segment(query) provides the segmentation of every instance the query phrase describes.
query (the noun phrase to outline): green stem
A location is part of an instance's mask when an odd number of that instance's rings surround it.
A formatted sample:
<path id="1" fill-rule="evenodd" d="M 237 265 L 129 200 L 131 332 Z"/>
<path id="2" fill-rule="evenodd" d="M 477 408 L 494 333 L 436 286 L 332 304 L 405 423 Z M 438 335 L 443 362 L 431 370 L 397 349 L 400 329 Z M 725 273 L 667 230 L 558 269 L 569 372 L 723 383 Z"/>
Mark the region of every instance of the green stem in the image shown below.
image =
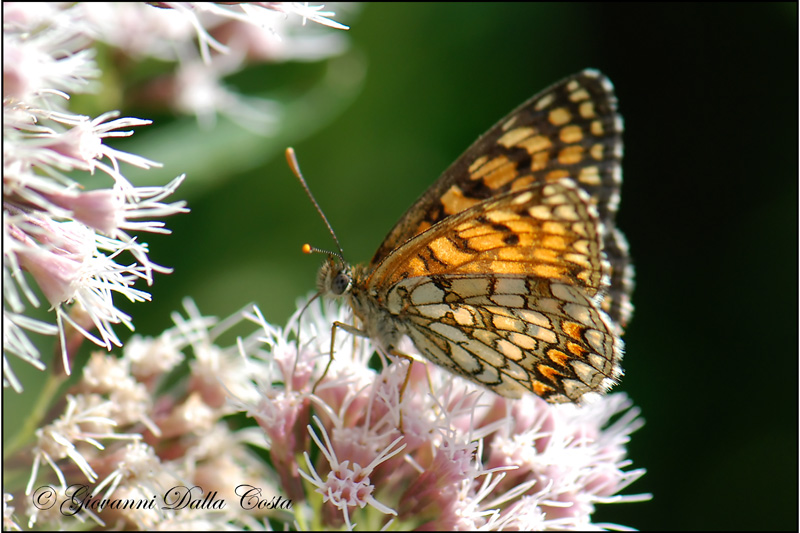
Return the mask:
<path id="1" fill-rule="evenodd" d="M 34 438 L 35 432 L 41 425 L 41 423 L 52 405 L 52 401 L 64 381 L 64 377 L 61 377 L 49 374 L 40 394 L 37 396 L 37 400 L 32 409 L 30 415 L 26 417 L 20 429 L 8 443 L 4 447 L 4 462 L 26 444 Z"/>

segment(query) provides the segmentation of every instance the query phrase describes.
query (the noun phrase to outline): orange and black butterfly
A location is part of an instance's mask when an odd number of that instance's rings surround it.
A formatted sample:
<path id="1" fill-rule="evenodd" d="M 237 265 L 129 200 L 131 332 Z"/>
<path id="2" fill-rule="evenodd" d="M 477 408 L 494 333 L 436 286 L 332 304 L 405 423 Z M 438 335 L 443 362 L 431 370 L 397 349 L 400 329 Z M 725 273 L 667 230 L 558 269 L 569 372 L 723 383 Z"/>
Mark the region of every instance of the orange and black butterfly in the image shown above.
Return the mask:
<path id="1" fill-rule="evenodd" d="M 505 397 L 518 397 L 528 390 L 551 402 L 578 402 L 586 393 L 607 391 L 621 377 L 622 332 L 633 311 L 629 300 L 634 280 L 624 237 L 615 227 L 621 181 L 622 127 L 611 82 L 596 70 L 585 70 L 552 86 L 521 105 L 479 138 L 410 208 L 389 233 L 368 265 L 349 266 L 338 254 L 330 254 L 319 271 L 318 286 L 322 294 L 346 297 L 361 322 L 360 329 L 339 325 L 352 332 L 367 336 L 391 354 L 400 340 L 406 334 L 425 358 Z"/>

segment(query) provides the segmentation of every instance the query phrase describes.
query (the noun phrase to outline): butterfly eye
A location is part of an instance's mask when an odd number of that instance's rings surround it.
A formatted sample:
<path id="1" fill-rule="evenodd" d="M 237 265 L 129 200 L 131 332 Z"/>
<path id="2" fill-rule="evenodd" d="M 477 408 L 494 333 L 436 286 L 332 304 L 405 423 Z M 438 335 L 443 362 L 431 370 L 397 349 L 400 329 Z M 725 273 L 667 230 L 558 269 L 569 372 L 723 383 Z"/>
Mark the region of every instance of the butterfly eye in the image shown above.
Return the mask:
<path id="1" fill-rule="evenodd" d="M 337 295 L 340 295 L 346 292 L 350 288 L 351 284 L 351 279 L 349 275 L 343 272 L 339 272 L 333 280 L 331 287 L 331 292 Z"/>

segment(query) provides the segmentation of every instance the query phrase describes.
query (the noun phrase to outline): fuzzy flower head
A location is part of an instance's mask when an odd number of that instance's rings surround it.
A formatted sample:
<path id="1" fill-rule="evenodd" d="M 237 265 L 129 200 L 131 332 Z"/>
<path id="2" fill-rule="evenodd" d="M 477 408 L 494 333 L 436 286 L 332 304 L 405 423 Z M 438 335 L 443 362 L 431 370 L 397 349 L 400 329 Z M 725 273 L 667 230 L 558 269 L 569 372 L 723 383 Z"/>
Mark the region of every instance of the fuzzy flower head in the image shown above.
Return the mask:
<path id="1" fill-rule="evenodd" d="M 28 471 L 28 484 L 6 497 L 23 503 L 15 518 L 27 516 L 29 527 L 64 529 L 75 527 L 75 520 L 110 529 L 169 529 L 182 521 L 213 530 L 224 528 L 257 528 L 268 512 L 257 508 L 244 510 L 239 504 L 244 487 L 256 487 L 277 495 L 279 479 L 250 449 L 263 445 L 263 436 L 252 428 L 234 429 L 223 419 L 234 412 L 226 400 L 225 382 L 237 393 L 236 375 L 244 375 L 237 345 L 221 346 L 218 337 L 243 320 L 243 311 L 223 320 L 201 315 L 192 301 L 186 300 L 184 312 L 173 314 L 175 325 L 155 338 L 138 337 L 118 355 L 96 350 L 80 371 L 77 382 L 70 388 L 64 402 L 53 405 L 52 417 L 32 433 L 29 446 L 18 440 L 7 447 L 7 469 L 17 477 Z M 208 378 L 214 369 L 231 369 L 231 374 L 219 373 L 217 380 Z M 178 508 L 181 501 L 194 502 L 191 507 Z M 55 503 L 50 507 L 41 504 L 46 500 Z"/>
<path id="2" fill-rule="evenodd" d="M 337 334 L 333 362 L 329 355 L 331 323 L 350 320 L 350 311 L 331 302 L 314 301 L 282 327 L 268 323 L 256 307 L 249 306 L 224 320 L 206 316 L 188 299 L 182 313 L 173 313 L 174 326 L 155 338 L 138 337 L 123 349 L 120 357 L 96 350 L 58 412 L 32 435 L 32 447 L 12 443 L 6 453 L 15 459 L 6 464 L 19 476 L 28 471 L 28 486 L 11 494 L 32 525 L 68 528 L 75 519 L 118 530 L 171 528 L 179 519 L 213 528 L 258 528 L 264 519 L 274 528 L 378 530 L 384 528 L 454 530 L 501 529 L 585 529 L 601 527 L 591 519 L 597 504 L 644 500 L 650 496 L 619 494 L 645 471 L 631 468 L 624 449 L 632 433 L 642 425 L 638 411 L 623 394 L 608 395 L 586 406 L 554 406 L 532 396 L 516 400 L 503 399 L 427 363 L 407 361 L 382 358 L 365 339 Z M 29 505 L 41 487 L 52 487 L 65 506 L 79 493 L 82 504 L 70 518 Z M 197 503 L 192 513 L 165 511 L 161 508 L 177 498 Z M 161 507 L 119 508 L 119 501 L 158 502 Z M 222 343 L 232 326 L 250 333 Z M 399 393 L 408 376 L 408 384 L 402 397 Z"/>
<path id="3" fill-rule="evenodd" d="M 146 233 L 170 234 L 162 218 L 188 212 L 185 202 L 173 199 L 184 175 L 164 180 L 164 186 L 136 187 L 124 174 L 127 165 L 153 171 L 161 164 L 108 145 L 110 139 L 124 139 L 152 121 L 103 110 L 90 116 L 71 110 L 72 95 L 91 93 L 140 95 L 146 103 L 165 103 L 177 111 L 195 115 L 202 125 L 213 126 L 218 115 L 223 113 L 240 125 L 263 135 L 272 131 L 280 113 L 275 102 L 242 95 L 224 84 L 223 79 L 253 63 L 330 57 L 345 51 L 344 25 L 334 20 L 335 13 L 307 4 L 283 3 L 3 3 L 3 385 L 23 390 L 8 358 L 12 355 L 40 369 L 44 367 L 30 334 L 57 336 L 64 373 L 72 372 L 72 355 L 85 339 L 108 350 L 122 345 L 119 327 L 134 331 L 134 318 L 119 309 L 120 297 L 137 303 L 151 299 L 142 284 L 152 285 L 156 274 L 168 274 L 172 270 L 151 261 Z M 121 87 L 103 85 L 138 77 L 123 70 L 153 58 L 167 71 L 143 80 L 135 92 Z M 99 42 L 131 61 L 106 62 L 103 68 L 118 69 L 111 73 L 101 72 L 94 45 Z M 49 322 L 27 316 L 30 308 L 40 307 L 42 294 L 54 316 Z M 86 188 L 88 180 L 101 185 Z"/>
<path id="4" fill-rule="evenodd" d="M 154 272 L 167 273 L 171 270 L 151 262 L 147 244 L 131 232 L 169 233 L 159 218 L 189 211 L 183 202 L 166 202 L 183 180 L 182 175 L 163 187 L 135 187 L 122 175 L 121 162 L 147 169 L 160 166 L 148 159 L 108 147 L 106 139 L 131 136 L 131 127 L 147 125 L 150 121 L 134 118 L 122 118 L 113 110 L 93 119 L 68 110 L 69 94 L 96 91 L 99 73 L 90 44 L 91 26 L 80 14 L 80 8 L 53 5 L 4 3 L 3 168 L 3 315 L 10 320 L 9 335 L 4 337 L 4 384 L 22 390 L 5 356 L 12 354 L 38 365 L 38 352 L 23 331 L 58 335 L 64 371 L 71 373 L 70 355 L 83 337 L 106 349 L 122 345 L 113 327 L 119 323 L 133 330 L 132 318 L 118 309 L 114 296 L 136 302 L 150 299 L 149 293 L 132 286 L 140 279 L 152 285 Z M 55 313 L 55 325 L 23 317 L 27 308 L 41 306 L 31 283 L 38 287 Z M 86 191 L 72 176 L 99 173 L 109 176 L 111 187 Z"/>
<path id="5" fill-rule="evenodd" d="M 644 470 L 627 470 L 625 445 L 631 433 L 643 425 L 637 410 L 623 393 L 600 397 L 584 406 L 549 404 L 533 395 L 510 401 L 473 385 L 433 365 L 389 358 L 374 352 L 370 340 L 339 332 L 330 361 L 330 327 L 335 320 L 347 324 L 352 320 L 349 310 L 334 303 L 314 301 L 284 329 L 269 324 L 257 313 L 248 317 L 262 329 L 261 348 L 240 347 L 251 368 L 256 394 L 234 400 L 235 405 L 249 413 L 263 430 L 270 456 L 283 490 L 296 502 L 301 500 L 322 511 L 312 515 L 311 528 L 379 529 L 396 520 L 405 528 L 448 529 L 560 528 L 579 529 L 598 526 L 591 521 L 596 504 L 617 501 L 642 501 L 649 495 L 623 496 L 617 494 L 642 475 Z M 408 376 L 408 385 L 401 397 L 400 391 Z M 409 342 L 406 353 L 413 353 Z"/>

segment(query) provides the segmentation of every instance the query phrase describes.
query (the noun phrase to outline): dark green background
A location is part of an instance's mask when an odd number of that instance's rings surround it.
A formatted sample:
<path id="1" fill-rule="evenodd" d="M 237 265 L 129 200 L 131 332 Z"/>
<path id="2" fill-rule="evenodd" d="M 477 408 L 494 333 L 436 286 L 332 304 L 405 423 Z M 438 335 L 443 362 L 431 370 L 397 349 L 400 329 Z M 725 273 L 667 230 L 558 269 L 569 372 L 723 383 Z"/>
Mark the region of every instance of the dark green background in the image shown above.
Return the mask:
<path id="1" fill-rule="evenodd" d="M 320 258 L 300 254 L 302 243 L 333 248 L 326 230 L 278 151 L 292 142 L 307 180 L 336 231 L 349 261 L 367 261 L 398 217 L 477 136 L 528 97 L 561 78 L 587 67 L 599 68 L 613 80 L 626 126 L 623 194 L 618 224 L 628 237 L 637 270 L 636 312 L 626 336 L 625 377 L 618 390 L 627 392 L 642 410 L 647 425 L 633 436 L 628 449 L 634 465 L 649 472 L 625 492 L 655 494 L 651 503 L 600 506 L 594 519 L 644 529 L 797 529 L 798 255 L 797 4 L 370 4 L 347 20 L 353 52 L 330 67 L 346 88 L 318 116 L 286 116 L 295 129 L 269 141 L 248 136 L 236 158 L 197 146 L 194 135 L 177 136 L 172 150 L 177 162 L 159 175 L 165 180 L 189 168 L 187 187 L 177 195 L 189 200 L 192 212 L 167 221 L 174 234 L 167 238 L 149 237 L 153 259 L 176 270 L 170 277 L 160 276 L 152 289 L 154 303 L 129 306 L 139 333 L 156 334 L 170 325 L 169 312 L 180 308 L 183 296 L 192 296 L 204 313 L 223 317 L 254 300 L 273 323 L 284 324 L 299 297 L 312 291 Z M 268 90 L 287 101 L 318 83 L 326 68 L 321 64 L 292 64 L 258 69 L 230 80 L 249 92 Z M 202 143 L 223 147 L 231 140 L 221 129 L 201 134 Z M 133 138 L 143 142 L 136 152 L 159 160 L 158 148 L 149 146 L 145 127 Z M 361 67 L 366 69 L 358 92 L 351 85 Z M 145 113 L 123 108 L 123 114 Z"/>

